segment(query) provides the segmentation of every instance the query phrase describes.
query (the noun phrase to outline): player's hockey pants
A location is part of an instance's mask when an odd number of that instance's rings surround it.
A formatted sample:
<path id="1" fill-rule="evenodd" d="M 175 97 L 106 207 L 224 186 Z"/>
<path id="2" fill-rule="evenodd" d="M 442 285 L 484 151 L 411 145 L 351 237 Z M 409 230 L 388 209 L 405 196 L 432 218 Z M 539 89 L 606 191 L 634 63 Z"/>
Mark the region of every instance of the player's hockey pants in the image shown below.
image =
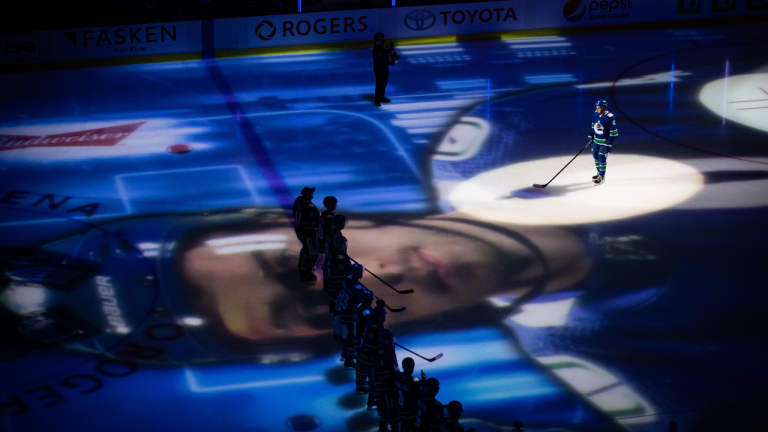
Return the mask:
<path id="1" fill-rule="evenodd" d="M 414 416 L 410 418 L 406 418 L 400 417 L 400 427 L 401 425 L 400 431 L 403 432 L 415 432 L 415 425 L 416 417 L 414 414 Z"/>
<path id="2" fill-rule="evenodd" d="M 391 390 L 386 390 L 379 392 L 376 402 L 377 408 L 380 418 L 379 431 L 386 431 L 388 423 L 392 431 L 399 430 L 399 423 L 400 425 L 397 409 L 395 395 L 395 391 Z"/>
<path id="3" fill-rule="evenodd" d="M 366 387 L 368 391 L 368 397 L 367 406 L 372 406 L 376 405 L 374 397 L 373 374 L 373 366 L 360 361 L 360 354 L 358 353 L 356 365 L 356 385 Z"/>
<path id="4" fill-rule="evenodd" d="M 610 150 L 610 146 L 606 145 L 600 145 L 593 141 L 591 148 L 596 167 L 600 176 L 605 176 L 605 174 L 607 163 L 607 157 Z"/>
<path id="5" fill-rule="evenodd" d="M 355 382 L 357 388 L 363 388 L 367 386 L 367 381 L 368 377 L 367 370 L 364 364 L 359 360 L 358 360 L 355 367 L 356 373 L 356 378 Z"/>
<path id="6" fill-rule="evenodd" d="M 318 258 L 317 243 L 317 239 L 301 239 L 302 247 L 299 256 L 298 270 L 300 275 L 311 273 L 313 270 Z"/>
<path id="7" fill-rule="evenodd" d="M 388 80 L 389 73 L 388 69 L 374 69 L 375 74 L 376 78 L 375 97 L 375 102 L 381 102 L 385 97 L 385 92 Z"/>

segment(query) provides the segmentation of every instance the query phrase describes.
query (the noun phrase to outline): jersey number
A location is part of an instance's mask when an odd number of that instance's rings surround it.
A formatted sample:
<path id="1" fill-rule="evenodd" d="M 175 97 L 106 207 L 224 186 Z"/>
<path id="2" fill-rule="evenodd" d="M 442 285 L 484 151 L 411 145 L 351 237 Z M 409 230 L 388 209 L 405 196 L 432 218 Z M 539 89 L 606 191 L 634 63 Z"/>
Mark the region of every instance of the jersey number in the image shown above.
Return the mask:
<path id="1" fill-rule="evenodd" d="M 336 306 L 337 310 L 343 310 L 347 308 L 347 302 L 348 304 L 349 295 L 345 292 L 347 291 L 341 291 L 338 296 L 336 302 Z"/>
<path id="2" fill-rule="evenodd" d="M 400 406 L 403 407 L 404 407 L 404 396 L 402 390 L 400 390 L 399 393 L 399 401 L 398 401 Z"/>

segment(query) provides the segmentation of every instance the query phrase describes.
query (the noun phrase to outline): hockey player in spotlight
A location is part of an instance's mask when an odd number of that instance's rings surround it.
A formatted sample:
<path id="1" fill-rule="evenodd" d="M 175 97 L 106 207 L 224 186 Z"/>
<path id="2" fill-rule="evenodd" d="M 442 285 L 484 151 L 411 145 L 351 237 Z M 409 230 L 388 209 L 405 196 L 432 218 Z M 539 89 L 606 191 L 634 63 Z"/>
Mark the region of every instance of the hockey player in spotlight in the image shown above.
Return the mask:
<path id="1" fill-rule="evenodd" d="M 596 109 L 592 116 L 592 122 L 589 136 L 592 140 L 592 153 L 598 173 L 591 178 L 595 185 L 600 185 L 604 183 L 607 164 L 607 157 L 610 152 L 614 141 L 618 133 L 616 126 L 616 121 L 614 115 L 607 110 L 607 103 L 604 99 L 596 102 Z"/>

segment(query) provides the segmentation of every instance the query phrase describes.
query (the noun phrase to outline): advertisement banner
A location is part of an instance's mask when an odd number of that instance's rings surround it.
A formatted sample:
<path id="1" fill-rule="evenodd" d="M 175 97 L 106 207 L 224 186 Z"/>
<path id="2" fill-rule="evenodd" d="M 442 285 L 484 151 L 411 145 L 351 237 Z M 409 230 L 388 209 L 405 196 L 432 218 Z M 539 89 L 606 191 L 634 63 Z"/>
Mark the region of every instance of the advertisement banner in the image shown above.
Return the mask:
<path id="1" fill-rule="evenodd" d="M 7 34 L 0 36 L 0 64 L 7 62 L 28 61 L 40 60 L 41 56 L 40 35 L 38 32 L 33 32 L 29 33 Z"/>
<path id="2" fill-rule="evenodd" d="M 201 51 L 201 33 L 199 21 L 189 21 L 140 25 L 120 26 L 53 31 L 48 32 L 50 47 L 49 57 L 51 61 L 62 61 L 131 56 L 139 56 Z"/>
<path id="3" fill-rule="evenodd" d="M 513 0 L 511 1 L 459 4 L 450 4 L 426 7 L 396 8 L 396 15 L 395 22 L 397 26 L 397 37 L 416 37 L 510 31 L 527 29 L 525 1 Z"/>
<path id="4" fill-rule="evenodd" d="M 658 20 L 660 15 L 660 3 L 656 1 L 640 0 L 554 0 L 548 1 L 536 2 L 536 28 L 551 28 L 619 24 L 652 21 Z"/>
<path id="5" fill-rule="evenodd" d="M 381 31 L 389 38 L 410 38 L 551 28 L 632 23 L 669 20 L 757 15 L 768 13 L 768 0 L 560 0 L 542 1 L 507 0 L 490 2 L 402 7 L 236 18 L 214 20 L 212 40 L 214 50 L 248 49 L 284 46 L 363 41 L 371 41 L 375 32 Z M 202 51 L 203 37 L 200 21 L 189 21 L 8 34 L 0 35 L 0 66 L 19 64 L 70 61 L 104 58 L 129 57 Z"/>
<path id="6" fill-rule="evenodd" d="M 520 0 L 494 2 L 389 8 L 258 17 L 252 17 L 244 19 L 217 20 L 215 24 L 216 49 L 236 49 L 367 40 L 371 40 L 375 32 L 382 31 L 387 37 L 406 38 L 519 30 L 525 29 L 525 2 Z M 245 25 L 246 38 L 237 34 Z"/>
<path id="7" fill-rule="evenodd" d="M 727 17 L 737 15 L 750 15 L 768 12 L 768 0 L 671 0 L 664 3 L 663 18 L 666 20 L 685 19 L 708 18 Z"/>

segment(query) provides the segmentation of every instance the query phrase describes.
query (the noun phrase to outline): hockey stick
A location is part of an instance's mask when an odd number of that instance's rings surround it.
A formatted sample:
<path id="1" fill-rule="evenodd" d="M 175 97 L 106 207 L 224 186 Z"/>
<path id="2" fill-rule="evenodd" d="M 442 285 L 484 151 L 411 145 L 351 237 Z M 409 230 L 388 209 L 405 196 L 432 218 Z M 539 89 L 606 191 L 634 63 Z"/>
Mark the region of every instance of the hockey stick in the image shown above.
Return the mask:
<path id="1" fill-rule="evenodd" d="M 390 307 L 384 303 L 385 308 L 386 308 L 392 312 L 396 313 L 403 312 L 406 308 L 407 307 L 396 308 L 394 309 Z M 374 296 L 376 299 L 380 299 L 380 298 L 374 295 Z"/>
<path id="2" fill-rule="evenodd" d="M 396 343 L 393 344 L 419 357 L 429 362 L 433 362 L 442 357 L 443 357 L 443 354 L 441 353 L 430 359 L 422 356 L 419 354 L 406 348 L 401 345 L 400 345 Z"/>
<path id="3" fill-rule="evenodd" d="M 533 187 L 538 188 L 545 188 L 574 160 L 583 152 L 583 150 L 587 148 L 592 142 L 591 138 L 590 140 L 586 146 L 585 146 L 559 171 L 550 181 L 543 185 L 539 184 L 533 184 Z"/>
<path id="4" fill-rule="evenodd" d="M 365 269 L 365 270 L 377 279 L 393 290 L 399 294 L 409 294 L 414 292 L 414 290 L 413 289 L 403 290 L 399 290 L 395 288 L 366 268 Z M 350 260 L 356 263 L 356 264 L 360 264 L 359 263 L 350 257 Z"/>
<path id="5" fill-rule="evenodd" d="M 385 308 L 386 308 L 392 312 L 396 313 L 403 312 L 406 308 L 407 307 L 396 308 L 394 309 L 390 307 L 384 303 Z M 358 281 L 357 283 L 363 287 L 363 288 L 368 289 L 367 287 Z M 374 296 L 376 299 L 380 299 L 379 297 L 374 294 Z"/>

